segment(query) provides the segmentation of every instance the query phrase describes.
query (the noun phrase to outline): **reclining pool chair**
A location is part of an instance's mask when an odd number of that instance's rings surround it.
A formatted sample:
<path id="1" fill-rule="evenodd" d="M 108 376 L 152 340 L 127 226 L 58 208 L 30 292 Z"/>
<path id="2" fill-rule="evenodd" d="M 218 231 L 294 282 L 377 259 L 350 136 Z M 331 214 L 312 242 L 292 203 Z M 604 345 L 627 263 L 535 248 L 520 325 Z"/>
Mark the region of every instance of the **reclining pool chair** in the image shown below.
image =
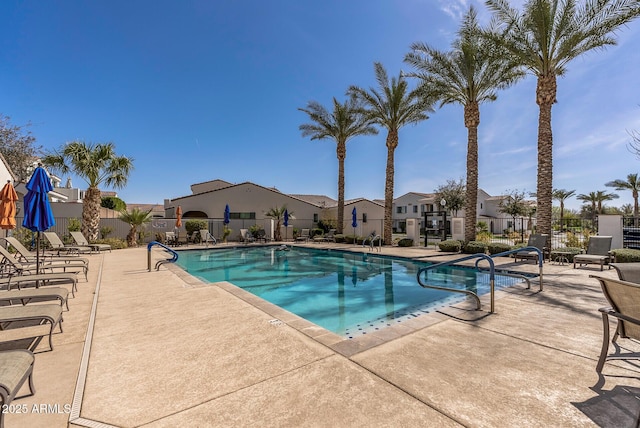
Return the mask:
<path id="1" fill-rule="evenodd" d="M 549 251 L 547 246 L 548 242 L 549 236 L 548 234 L 531 234 L 528 240 L 527 247 L 533 247 L 537 248 L 542 252 L 543 260 L 548 257 Z M 519 251 L 513 255 L 516 263 L 519 258 L 521 260 L 532 259 L 538 264 L 538 258 L 539 254 L 535 251 Z"/>
<path id="2" fill-rule="evenodd" d="M 206 246 L 211 242 L 215 246 L 217 242 L 215 238 L 209 231 L 208 229 L 202 229 L 199 231 L 200 235 L 200 242 Z"/>
<path id="3" fill-rule="evenodd" d="M 66 260 L 58 262 L 51 261 L 47 261 L 43 258 L 39 267 L 40 272 L 49 272 L 54 273 L 55 271 L 70 272 L 74 273 L 83 272 L 86 280 L 88 277 L 88 265 L 81 261 Z M 2 266 L 9 275 L 14 273 L 20 276 L 30 274 L 38 274 L 36 267 L 36 263 L 19 263 L 4 247 L 0 246 L 0 256 L 4 257 L 2 260 Z"/>
<path id="4" fill-rule="evenodd" d="M 19 302 L 23 305 L 25 305 L 36 299 L 37 301 L 58 300 L 60 301 L 60 306 L 65 305 L 68 312 L 69 309 L 68 302 L 68 296 L 69 292 L 66 288 L 60 287 L 45 287 L 41 288 L 27 288 L 18 290 L 0 291 L 0 302 L 5 302 L 11 305 L 15 302 Z"/>
<path id="5" fill-rule="evenodd" d="M 609 266 L 614 267 L 617 272 L 619 280 L 640 284 L 640 263 L 635 262 L 633 263 L 610 263 Z"/>
<path id="6" fill-rule="evenodd" d="M 94 250 L 90 247 L 86 246 L 71 245 L 69 246 L 65 245 L 58 235 L 54 232 L 43 232 L 44 237 L 48 241 L 51 246 L 52 250 L 57 253 L 58 257 L 61 253 L 70 254 L 68 255 L 74 254 L 78 255 L 82 253 L 90 253 Z"/>
<path id="7" fill-rule="evenodd" d="M 0 397 L 2 408 L 2 412 L 0 412 L 0 428 L 4 428 L 4 418 L 5 410 L 15 398 L 24 383 L 28 378 L 29 393 L 18 398 L 35 395 L 35 390 L 32 377 L 35 358 L 32 352 L 27 350 L 10 350 L 0 352 Z"/>
<path id="8" fill-rule="evenodd" d="M 308 242 L 310 237 L 310 229 L 301 229 L 301 231 L 300 235 L 296 237 L 296 241 Z"/>
<path id="9" fill-rule="evenodd" d="M 5 288 L 9 292 L 14 285 L 19 291 L 24 287 L 34 286 L 38 288 L 42 286 L 57 286 L 63 284 L 71 284 L 71 288 L 72 296 L 75 297 L 75 291 L 77 291 L 77 273 L 66 272 L 68 273 L 52 273 L 25 275 L 19 275 L 0 278 L 0 288 Z"/>
<path id="10" fill-rule="evenodd" d="M 600 356 L 596 368 L 597 373 L 601 373 L 603 366 L 607 360 L 617 360 L 640 359 L 640 353 L 635 353 L 629 352 L 621 353 L 619 345 L 615 347 L 616 349 L 612 355 L 608 353 L 610 342 L 616 344 L 618 337 L 631 339 L 637 342 L 640 338 L 640 284 L 633 283 L 619 280 L 604 278 L 592 275 L 591 277 L 599 280 L 604 294 L 611 307 L 599 308 L 602 315 L 603 325 L 603 341 Z M 610 341 L 610 336 L 609 315 L 617 319 L 617 323 L 616 332 Z"/>
<path id="11" fill-rule="evenodd" d="M 0 240 L 5 240 L 10 246 L 16 250 L 15 258 L 21 263 L 36 263 L 36 254 L 28 250 L 19 240 L 14 237 L 6 237 L 4 238 L 0 238 Z M 75 262 L 82 262 L 88 267 L 89 263 L 89 259 L 85 257 L 73 256 L 56 256 L 51 253 L 40 255 L 40 260 L 59 263 L 72 261 Z"/>
<path id="12" fill-rule="evenodd" d="M 248 229 L 240 229 L 240 237 L 242 242 L 246 244 L 250 243 L 255 241 L 255 239 L 251 233 Z"/>
<path id="13" fill-rule="evenodd" d="M 106 251 L 108 250 L 110 253 L 112 249 L 111 245 L 107 244 L 89 243 L 83 234 L 79 231 L 71 231 L 70 234 L 78 246 L 83 247 L 88 247 L 97 252 Z"/>
<path id="14" fill-rule="evenodd" d="M 8 338 L 10 340 L 15 340 L 33 337 L 31 332 L 23 334 L 24 322 L 33 321 L 37 321 L 39 324 L 50 323 L 49 335 L 49 348 L 53 351 L 52 337 L 53 331 L 56 325 L 60 327 L 60 332 L 63 332 L 62 327 L 62 306 L 55 304 L 37 304 L 35 305 L 17 306 L 19 305 L 0 307 L 0 329 L 3 333 L 3 336 L 9 333 L 15 333 L 15 336 Z M 36 348 L 43 336 L 42 334 L 38 334 L 28 349 L 32 350 Z M 21 323 L 20 327 L 12 329 L 6 329 L 14 322 Z M 7 340 L 7 338 L 2 339 Z"/>
<path id="15" fill-rule="evenodd" d="M 611 250 L 612 236 L 593 236 L 589 238 L 587 253 L 574 255 L 573 260 L 575 269 L 577 264 L 580 266 L 588 264 L 599 264 L 602 272 L 604 264 L 609 262 L 611 258 L 610 251 Z"/>

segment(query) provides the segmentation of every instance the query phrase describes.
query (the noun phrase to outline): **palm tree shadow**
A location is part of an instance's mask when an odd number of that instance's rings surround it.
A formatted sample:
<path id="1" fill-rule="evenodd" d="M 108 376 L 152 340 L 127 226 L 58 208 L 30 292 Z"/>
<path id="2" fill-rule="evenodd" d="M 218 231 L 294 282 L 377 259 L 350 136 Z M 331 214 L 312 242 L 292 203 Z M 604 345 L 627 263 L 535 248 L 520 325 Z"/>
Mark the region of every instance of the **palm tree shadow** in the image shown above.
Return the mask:
<path id="1" fill-rule="evenodd" d="M 581 411 L 595 423 L 600 427 L 631 427 L 640 428 L 640 388 L 624 385 L 616 385 L 610 390 L 602 390 L 606 379 L 600 373 L 598 381 L 591 389 L 599 395 L 597 395 L 583 402 L 571 402 L 575 407 Z M 623 376 L 609 376 L 607 377 L 626 378 Z"/>

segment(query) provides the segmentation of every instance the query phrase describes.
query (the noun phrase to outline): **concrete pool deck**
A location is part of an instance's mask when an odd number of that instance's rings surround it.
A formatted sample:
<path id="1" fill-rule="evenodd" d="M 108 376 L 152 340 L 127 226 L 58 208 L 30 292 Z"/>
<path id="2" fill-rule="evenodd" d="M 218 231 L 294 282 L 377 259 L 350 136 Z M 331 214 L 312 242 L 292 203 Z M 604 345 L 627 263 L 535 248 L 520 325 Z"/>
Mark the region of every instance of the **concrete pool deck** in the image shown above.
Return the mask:
<path id="1" fill-rule="evenodd" d="M 16 400 L 5 418 L 5 427 L 94 427 L 259 426 L 276 427 L 323 426 L 332 427 L 355 426 L 492 426 L 634 426 L 640 411 L 640 367 L 622 362 L 608 362 L 601 377 L 594 371 L 602 339 L 602 323 L 598 308 L 606 304 L 598 283 L 590 274 L 615 277 L 615 270 L 600 271 L 594 266 L 574 270 L 571 265 L 544 264 L 544 291 L 539 292 L 535 281 L 529 291 L 522 285 L 496 295 L 495 314 L 487 314 L 488 304 L 483 300 L 483 311 L 474 311 L 462 303 L 359 339 L 346 340 L 225 283 L 205 284 L 172 265 L 164 265 L 159 271 L 147 272 L 147 247 L 90 256 L 89 281 L 79 280 L 79 290 L 64 317 L 64 333 L 53 334 L 54 351 L 46 352 L 44 343 L 37 349 L 34 375 L 36 395 Z M 438 260 L 451 258 L 429 248 L 382 248 L 382 254 Z M 537 265 L 496 259 L 501 265 L 536 272 Z M 313 243 L 314 248 L 327 246 L 363 251 L 363 247 Z M 154 262 L 162 256 L 154 250 Z"/>

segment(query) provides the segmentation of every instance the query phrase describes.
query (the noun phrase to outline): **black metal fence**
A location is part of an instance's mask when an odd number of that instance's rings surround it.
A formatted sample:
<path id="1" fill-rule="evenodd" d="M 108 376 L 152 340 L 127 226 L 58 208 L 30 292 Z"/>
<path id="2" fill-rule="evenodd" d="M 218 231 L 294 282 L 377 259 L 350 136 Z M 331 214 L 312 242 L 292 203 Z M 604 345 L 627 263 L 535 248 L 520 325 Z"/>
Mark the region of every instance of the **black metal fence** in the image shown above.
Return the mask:
<path id="1" fill-rule="evenodd" d="M 535 219 L 525 218 L 499 218 L 489 219 L 483 218 L 478 220 L 477 234 L 478 238 L 494 242 L 506 243 L 510 245 L 526 244 L 530 235 L 536 232 L 536 226 Z M 551 249 L 567 247 L 584 247 L 589 237 L 597 232 L 597 222 L 590 219 L 580 219 L 570 218 L 561 220 L 558 218 L 552 220 Z"/>

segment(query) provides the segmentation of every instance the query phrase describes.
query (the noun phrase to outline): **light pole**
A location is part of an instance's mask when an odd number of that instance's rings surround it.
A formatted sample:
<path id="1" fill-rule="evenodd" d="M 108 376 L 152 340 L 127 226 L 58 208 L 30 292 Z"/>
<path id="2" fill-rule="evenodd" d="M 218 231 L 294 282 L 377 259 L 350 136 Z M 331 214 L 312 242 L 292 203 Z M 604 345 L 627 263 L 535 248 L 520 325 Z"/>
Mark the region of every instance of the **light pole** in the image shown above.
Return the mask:
<path id="1" fill-rule="evenodd" d="M 441 199 L 440 204 L 442 208 L 443 214 L 443 226 L 442 239 L 443 241 L 446 240 L 446 208 L 445 210 L 446 205 L 446 201 L 443 197 L 443 199 Z"/>

